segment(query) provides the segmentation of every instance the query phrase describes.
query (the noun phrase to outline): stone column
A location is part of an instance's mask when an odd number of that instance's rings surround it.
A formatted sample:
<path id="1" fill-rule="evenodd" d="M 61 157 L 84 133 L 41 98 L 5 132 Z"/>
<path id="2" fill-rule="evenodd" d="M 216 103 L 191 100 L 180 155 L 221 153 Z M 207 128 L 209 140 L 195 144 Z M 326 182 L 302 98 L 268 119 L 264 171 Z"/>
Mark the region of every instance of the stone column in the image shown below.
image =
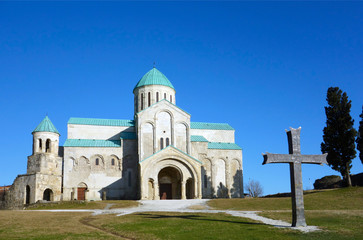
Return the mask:
<path id="1" fill-rule="evenodd" d="M 181 184 L 181 197 L 182 201 L 184 199 L 186 199 L 186 181 L 182 181 Z"/>
<path id="2" fill-rule="evenodd" d="M 154 200 L 160 200 L 159 191 L 159 183 L 158 182 L 154 182 Z"/>
<path id="3" fill-rule="evenodd" d="M 46 151 L 46 140 L 45 142 L 43 138 L 42 140 L 42 149 L 41 150 L 44 154 Z"/>
<path id="4" fill-rule="evenodd" d="M 88 189 L 86 190 L 85 191 L 85 201 L 88 201 L 88 197 L 89 191 Z"/>
<path id="5" fill-rule="evenodd" d="M 39 140 L 38 139 L 34 139 L 33 142 L 33 155 L 38 151 L 39 147 Z"/>

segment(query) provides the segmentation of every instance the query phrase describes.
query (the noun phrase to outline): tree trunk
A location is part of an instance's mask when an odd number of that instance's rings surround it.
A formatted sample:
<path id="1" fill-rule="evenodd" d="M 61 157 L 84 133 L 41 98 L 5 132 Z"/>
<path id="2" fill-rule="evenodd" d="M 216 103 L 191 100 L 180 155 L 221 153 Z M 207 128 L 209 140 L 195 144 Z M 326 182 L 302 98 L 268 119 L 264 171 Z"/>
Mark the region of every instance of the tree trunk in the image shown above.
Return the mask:
<path id="1" fill-rule="evenodd" d="M 351 187 L 352 185 L 351 181 L 350 172 L 348 168 L 346 168 L 345 179 L 347 186 L 347 187 Z"/>

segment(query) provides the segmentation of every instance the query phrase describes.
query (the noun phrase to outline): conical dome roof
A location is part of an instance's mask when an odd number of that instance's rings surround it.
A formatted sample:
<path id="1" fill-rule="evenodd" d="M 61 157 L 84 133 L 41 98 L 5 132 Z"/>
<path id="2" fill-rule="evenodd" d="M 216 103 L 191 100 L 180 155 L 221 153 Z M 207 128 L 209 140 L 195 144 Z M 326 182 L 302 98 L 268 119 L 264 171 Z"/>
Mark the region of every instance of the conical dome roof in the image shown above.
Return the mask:
<path id="1" fill-rule="evenodd" d="M 32 133 L 37 132 L 53 132 L 59 134 L 59 133 L 51 121 L 48 117 L 47 115 L 42 121 L 36 128 Z"/>
<path id="2" fill-rule="evenodd" d="M 162 73 L 154 67 L 154 68 L 147 72 L 139 81 L 135 87 L 134 90 L 139 87 L 141 87 L 147 85 L 160 85 L 167 86 L 174 89 L 173 85 L 171 83 L 163 73 Z"/>

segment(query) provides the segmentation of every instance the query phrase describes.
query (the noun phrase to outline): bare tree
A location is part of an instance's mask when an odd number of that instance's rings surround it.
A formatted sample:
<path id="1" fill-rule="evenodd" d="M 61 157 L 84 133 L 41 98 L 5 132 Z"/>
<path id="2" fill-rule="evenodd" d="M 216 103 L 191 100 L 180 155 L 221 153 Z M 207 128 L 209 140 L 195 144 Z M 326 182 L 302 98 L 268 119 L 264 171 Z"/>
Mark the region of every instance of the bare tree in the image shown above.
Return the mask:
<path id="1" fill-rule="evenodd" d="M 245 186 L 246 191 L 247 190 L 249 196 L 254 197 L 260 197 L 263 193 L 263 189 L 261 185 L 258 181 L 250 180 L 249 181 Z"/>

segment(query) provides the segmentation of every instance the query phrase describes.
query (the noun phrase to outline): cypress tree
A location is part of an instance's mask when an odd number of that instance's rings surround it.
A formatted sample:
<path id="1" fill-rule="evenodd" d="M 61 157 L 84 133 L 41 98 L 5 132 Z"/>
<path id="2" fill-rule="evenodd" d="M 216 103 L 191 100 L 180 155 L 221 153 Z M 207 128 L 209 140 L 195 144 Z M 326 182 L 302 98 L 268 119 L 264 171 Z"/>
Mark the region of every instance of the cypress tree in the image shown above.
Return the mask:
<path id="1" fill-rule="evenodd" d="M 326 126 L 323 130 L 323 141 L 321 144 L 321 149 L 322 153 L 328 153 L 327 160 L 328 164 L 336 171 L 340 172 L 346 182 L 347 186 L 351 186 L 350 172 L 352 159 L 354 159 L 356 155 L 355 144 L 355 139 L 357 132 L 353 127 L 354 121 L 350 115 L 351 103 L 346 93 L 341 91 L 338 87 L 330 87 L 327 92 L 327 99 L 328 106 L 325 107 L 325 111 L 327 119 L 326 122 Z"/>
<path id="2" fill-rule="evenodd" d="M 359 157 L 363 165 L 363 105 L 362 107 L 362 112 L 360 116 L 361 120 L 359 123 L 359 127 L 357 141 L 356 139 L 357 147 L 358 151 L 360 152 Z"/>

